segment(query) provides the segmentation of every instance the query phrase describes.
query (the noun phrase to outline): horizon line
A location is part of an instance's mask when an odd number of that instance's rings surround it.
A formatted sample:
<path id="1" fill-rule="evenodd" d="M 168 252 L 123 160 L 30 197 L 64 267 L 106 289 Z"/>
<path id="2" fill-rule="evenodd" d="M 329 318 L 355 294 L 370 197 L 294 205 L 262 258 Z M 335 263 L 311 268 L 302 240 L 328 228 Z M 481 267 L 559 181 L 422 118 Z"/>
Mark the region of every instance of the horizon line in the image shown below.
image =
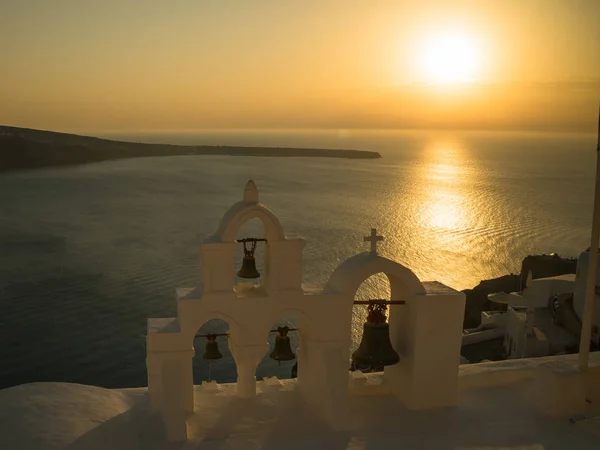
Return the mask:
<path id="1" fill-rule="evenodd" d="M 55 129 L 39 128 L 11 125 L 0 125 L 0 127 L 17 128 L 48 132 L 96 137 L 110 135 L 147 134 L 164 134 L 169 135 L 176 134 L 231 133 L 247 133 L 251 134 L 268 133 L 304 133 L 309 132 L 332 133 L 343 133 L 386 132 L 390 133 L 399 132 L 456 132 L 489 133 L 538 134 L 568 134 L 591 135 L 596 136 L 598 130 L 568 129 L 543 129 L 534 127 L 526 128 L 450 127 L 334 127 L 297 127 L 293 128 L 287 127 L 226 127 L 194 128 L 154 128 L 94 130 L 64 131 Z"/>

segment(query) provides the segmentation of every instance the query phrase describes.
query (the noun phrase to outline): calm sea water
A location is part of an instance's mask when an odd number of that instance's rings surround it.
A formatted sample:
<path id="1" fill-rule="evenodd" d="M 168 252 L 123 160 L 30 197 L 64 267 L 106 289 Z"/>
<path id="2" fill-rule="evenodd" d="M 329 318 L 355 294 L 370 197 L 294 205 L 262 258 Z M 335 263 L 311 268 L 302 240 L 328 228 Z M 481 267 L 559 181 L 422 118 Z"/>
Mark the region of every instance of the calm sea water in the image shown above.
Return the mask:
<path id="1" fill-rule="evenodd" d="M 217 133 L 111 136 L 153 142 L 354 148 L 381 151 L 381 160 L 347 160 L 319 158 L 195 157 L 144 158 L 0 175 L 0 387 L 35 381 L 68 381 L 114 387 L 145 385 L 145 331 L 147 318 L 175 316 L 174 288 L 195 285 L 198 280 L 198 250 L 203 237 L 215 230 L 222 215 L 232 203 L 240 200 L 245 182 L 253 177 L 261 192 L 261 200 L 277 214 L 287 231 L 302 235 L 309 241 L 304 253 L 304 279 L 307 284 L 323 285 L 336 266 L 346 258 L 367 248 L 361 239 L 375 226 L 385 238 L 379 252 L 410 267 L 422 280 L 438 280 L 458 289 L 471 288 L 481 280 L 520 270 L 520 260 L 529 253 L 553 252 L 572 257 L 588 246 L 591 212 L 595 139 L 591 136 L 426 132 L 342 132 Z M 224 357 L 211 367 L 214 380 L 235 381 L 235 367 L 225 341 L 219 340 Z M 357 297 L 386 296 L 390 288 L 382 275 L 365 281 Z M 266 357 L 256 375 L 289 375 L 292 362 L 278 366 Z M 355 346 L 360 338 L 364 310 L 357 307 L 353 325 Z M 208 365 L 197 357 L 194 366 L 196 383 L 208 377 Z M 261 232 L 261 224 L 251 222 L 239 232 L 244 236 Z M 225 331 L 226 323 L 210 322 L 199 331 Z M 199 338 L 196 352 L 202 354 L 204 342 Z M 293 323 L 293 318 L 282 318 L 282 322 Z"/>

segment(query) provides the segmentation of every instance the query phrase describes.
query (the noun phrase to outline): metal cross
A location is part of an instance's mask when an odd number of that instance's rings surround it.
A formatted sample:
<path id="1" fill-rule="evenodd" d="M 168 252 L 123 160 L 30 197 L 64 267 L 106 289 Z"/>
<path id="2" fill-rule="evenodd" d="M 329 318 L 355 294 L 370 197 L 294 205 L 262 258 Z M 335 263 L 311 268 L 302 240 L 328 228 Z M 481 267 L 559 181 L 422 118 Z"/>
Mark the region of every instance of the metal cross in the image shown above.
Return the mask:
<path id="1" fill-rule="evenodd" d="M 364 242 L 370 242 L 371 246 L 370 252 L 373 254 L 377 254 L 377 242 L 382 241 L 384 240 L 383 236 L 378 236 L 375 228 L 371 228 L 371 235 L 369 236 L 364 237 Z"/>

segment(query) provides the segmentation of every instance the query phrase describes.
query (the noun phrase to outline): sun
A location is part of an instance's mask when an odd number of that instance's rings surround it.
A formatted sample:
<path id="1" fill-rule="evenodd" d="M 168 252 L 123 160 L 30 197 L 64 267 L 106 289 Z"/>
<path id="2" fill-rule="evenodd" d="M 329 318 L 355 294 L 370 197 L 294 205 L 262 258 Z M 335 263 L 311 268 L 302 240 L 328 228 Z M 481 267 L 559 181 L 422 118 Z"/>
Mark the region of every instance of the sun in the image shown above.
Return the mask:
<path id="1" fill-rule="evenodd" d="M 465 33 L 457 32 L 447 32 L 429 36 L 419 49 L 418 54 L 419 71 L 426 81 L 435 84 L 448 84 L 471 83 L 477 80 L 481 66 L 481 53 L 477 41 Z"/>

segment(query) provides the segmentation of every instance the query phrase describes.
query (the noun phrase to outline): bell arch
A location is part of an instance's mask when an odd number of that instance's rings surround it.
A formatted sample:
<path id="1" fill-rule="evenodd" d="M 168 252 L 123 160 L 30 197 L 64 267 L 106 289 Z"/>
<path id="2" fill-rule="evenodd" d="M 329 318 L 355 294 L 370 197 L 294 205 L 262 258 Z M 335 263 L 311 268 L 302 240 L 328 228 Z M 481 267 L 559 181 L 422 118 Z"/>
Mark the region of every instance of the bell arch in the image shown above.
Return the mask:
<path id="1" fill-rule="evenodd" d="M 355 294 L 359 287 L 367 278 L 378 273 L 383 273 L 388 277 L 392 297 L 408 296 L 421 295 L 425 295 L 425 289 L 416 275 L 408 268 L 396 262 L 372 253 L 362 253 L 350 258 L 345 261 L 336 268 L 330 277 L 325 288 L 325 293 L 331 293 L 346 294 L 353 299 Z"/>
<path id="2" fill-rule="evenodd" d="M 234 280 L 233 273 L 228 273 L 235 264 L 236 249 L 238 244 L 237 236 L 242 226 L 251 220 L 257 219 L 263 224 L 266 241 L 264 248 L 264 277 L 260 276 L 263 289 L 262 295 L 268 296 L 278 291 L 302 291 L 302 251 L 306 243 L 304 239 L 298 237 L 286 238 L 280 221 L 270 210 L 258 202 L 258 189 L 251 179 L 246 185 L 243 201 L 237 203 L 228 210 L 221 221 L 216 233 L 204 240 L 201 247 L 202 269 L 204 292 L 231 292 L 234 288 Z M 262 238 L 250 238 L 247 242 L 262 241 Z"/>
<path id="3" fill-rule="evenodd" d="M 300 328 L 286 320 L 288 317 L 281 316 L 269 324 L 265 329 L 264 339 L 266 344 L 262 358 L 256 362 L 255 370 L 257 379 L 263 379 L 275 376 L 280 379 L 285 378 L 290 378 L 293 366 L 297 363 L 300 358 L 300 348 L 302 344 L 302 336 Z M 280 351 L 285 348 L 278 346 L 277 342 L 279 337 L 279 333 L 275 331 L 280 327 L 288 329 L 283 331 L 287 337 L 288 345 L 287 350 L 293 353 L 292 359 L 283 359 L 280 361 L 271 358 L 271 354 L 279 347 Z M 282 356 L 281 351 L 278 355 Z"/>
<path id="4" fill-rule="evenodd" d="M 240 206 L 239 203 L 232 208 L 236 210 L 229 219 L 226 215 L 217 232 L 220 241 L 225 242 L 235 242 L 238 232 L 243 225 L 252 219 L 257 218 L 263 222 L 266 238 L 270 240 L 276 241 L 285 239 L 283 228 L 278 218 L 267 208 L 261 204 L 249 205 L 242 201 Z"/>
<path id="5" fill-rule="evenodd" d="M 264 336 L 267 346 L 261 360 L 256 363 L 256 377 L 268 377 L 289 378 L 293 371 L 301 384 L 307 380 L 310 375 L 307 370 L 310 366 L 310 349 L 314 342 L 318 342 L 322 337 L 318 323 L 307 311 L 293 307 L 278 309 L 265 316 L 260 325 L 265 332 Z M 291 330 L 286 334 L 290 339 L 290 346 L 295 355 L 294 362 L 284 362 L 278 363 L 270 358 L 271 352 L 275 349 L 278 333 L 274 331 L 280 326 L 288 326 Z M 290 322 L 285 319 L 295 319 Z"/>
<path id="6" fill-rule="evenodd" d="M 271 240 L 285 240 L 283 228 L 279 220 L 272 211 L 259 202 L 259 192 L 257 187 L 253 180 L 248 180 L 244 189 L 243 200 L 232 205 L 222 218 L 219 224 L 217 231 L 211 236 L 204 241 L 207 242 L 235 242 L 238 231 L 246 222 L 254 218 L 260 219 L 263 223 L 265 230 L 266 237 Z"/>
<path id="7" fill-rule="evenodd" d="M 241 325 L 232 317 L 219 311 L 210 311 L 188 319 L 186 321 L 185 330 L 181 331 L 187 341 L 193 346 L 195 337 L 199 329 L 206 324 L 206 323 L 216 319 L 223 321 L 229 326 L 229 346 L 232 346 L 236 340 L 243 341 L 248 334 L 245 328 Z"/>
<path id="8" fill-rule="evenodd" d="M 396 262 L 380 256 L 375 253 L 361 253 L 345 261 L 334 270 L 325 288 L 325 293 L 336 294 L 342 294 L 348 303 L 344 306 L 339 316 L 348 325 L 344 325 L 349 342 L 351 342 L 353 304 L 356 293 L 362 283 L 370 277 L 376 274 L 382 273 L 388 278 L 390 290 L 391 300 L 407 300 L 408 305 L 387 308 L 387 321 L 389 325 L 390 339 L 395 351 L 401 355 L 407 352 L 408 309 L 413 298 L 426 293 L 425 288 L 418 278 L 411 270 Z"/>
<path id="9" fill-rule="evenodd" d="M 230 382 L 235 382 L 236 377 L 224 378 L 220 375 L 230 372 L 237 375 L 237 364 L 235 355 L 231 350 L 229 336 L 223 336 L 224 334 L 228 335 L 231 328 L 230 324 L 225 320 L 218 318 L 213 318 L 205 321 L 197 330 L 194 335 L 193 343 L 194 349 L 194 355 L 192 365 L 194 385 L 205 381 Z M 219 353 L 221 354 L 221 358 L 212 360 L 210 359 L 205 360 L 203 356 L 207 348 L 208 337 L 205 336 L 215 334 Z"/>

